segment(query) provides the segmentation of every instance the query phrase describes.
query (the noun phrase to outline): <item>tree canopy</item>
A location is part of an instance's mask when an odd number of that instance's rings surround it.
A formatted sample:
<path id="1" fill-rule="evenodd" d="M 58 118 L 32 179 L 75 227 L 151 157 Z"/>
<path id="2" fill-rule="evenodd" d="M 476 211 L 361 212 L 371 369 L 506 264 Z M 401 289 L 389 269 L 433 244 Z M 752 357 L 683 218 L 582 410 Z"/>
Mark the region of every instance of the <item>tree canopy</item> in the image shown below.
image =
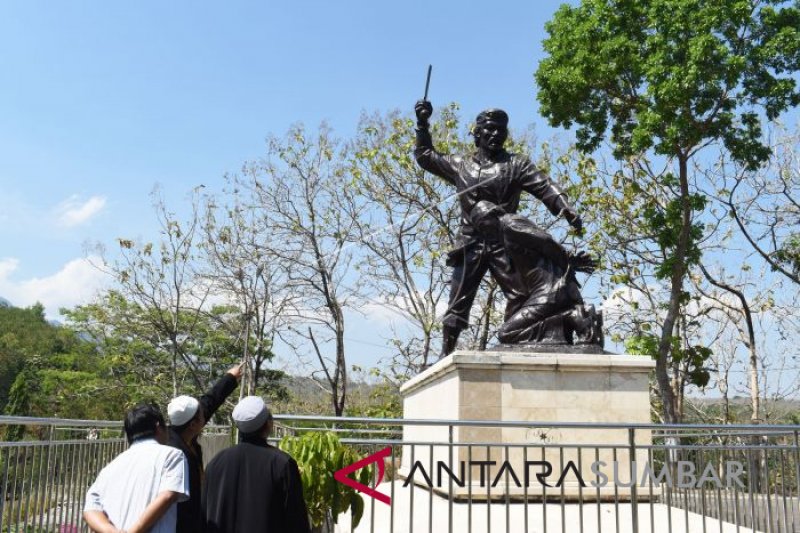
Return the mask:
<path id="1" fill-rule="evenodd" d="M 764 162 L 771 152 L 762 139 L 762 115 L 771 120 L 800 101 L 795 74 L 800 64 L 800 9 L 795 1 L 709 0 L 583 0 L 578 7 L 563 5 L 546 27 L 549 36 L 543 43 L 547 57 L 541 62 L 535 75 L 542 114 L 555 125 L 566 127 L 577 124 L 578 145 L 587 150 L 596 149 L 609 131 L 617 155 L 631 155 L 652 149 L 659 155 L 689 157 L 706 143 L 721 140 L 734 158 L 754 168 Z"/>
<path id="2" fill-rule="evenodd" d="M 577 126 L 577 146 L 586 153 L 598 149 L 605 138 L 610 139 L 614 156 L 625 161 L 632 167 L 629 184 L 634 191 L 655 191 L 642 215 L 638 239 L 653 241 L 661 260 L 655 276 L 670 285 L 656 351 L 656 375 L 666 423 L 679 421 L 668 371 L 671 361 L 681 354 L 675 348 L 681 310 L 690 300 L 685 285 L 691 268 L 701 262 L 700 244 L 707 234 L 701 216 L 708 207 L 709 195 L 691 179 L 689 162 L 706 146 L 719 144 L 732 160 L 753 173 L 773 155 L 762 133 L 762 119 L 772 120 L 800 101 L 796 73 L 800 65 L 800 8 L 796 2 L 737 0 L 583 0 L 577 7 L 563 5 L 546 26 L 548 36 L 543 43 L 546 55 L 535 74 L 542 114 L 555 126 Z M 667 160 L 664 171 L 653 171 L 647 153 Z M 710 357 L 706 350 L 699 357 Z"/>

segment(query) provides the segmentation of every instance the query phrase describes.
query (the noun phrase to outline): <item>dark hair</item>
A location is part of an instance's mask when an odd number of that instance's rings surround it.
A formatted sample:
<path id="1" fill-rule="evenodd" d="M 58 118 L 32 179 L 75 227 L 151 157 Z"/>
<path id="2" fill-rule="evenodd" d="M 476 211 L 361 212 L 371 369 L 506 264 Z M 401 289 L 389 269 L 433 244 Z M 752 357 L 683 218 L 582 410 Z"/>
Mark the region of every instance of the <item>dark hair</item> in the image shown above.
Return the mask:
<path id="1" fill-rule="evenodd" d="M 164 418 L 158 406 L 152 403 L 143 403 L 137 405 L 125 414 L 124 427 L 128 442 L 130 444 L 142 439 L 155 437 L 156 431 L 158 425 L 165 426 Z"/>

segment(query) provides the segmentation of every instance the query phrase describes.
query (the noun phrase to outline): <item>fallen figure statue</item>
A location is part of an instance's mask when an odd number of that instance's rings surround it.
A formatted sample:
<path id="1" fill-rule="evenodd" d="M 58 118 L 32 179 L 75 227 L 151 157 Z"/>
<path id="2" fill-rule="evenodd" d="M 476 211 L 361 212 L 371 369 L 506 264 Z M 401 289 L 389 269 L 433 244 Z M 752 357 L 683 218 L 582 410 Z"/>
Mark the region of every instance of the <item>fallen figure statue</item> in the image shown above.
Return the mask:
<path id="1" fill-rule="evenodd" d="M 573 345 L 581 351 L 601 351 L 603 345 L 602 316 L 593 305 L 584 305 L 575 272 L 593 273 L 596 263 L 586 251 L 570 252 L 530 220 L 520 215 L 506 213 L 502 208 L 488 201 L 479 201 L 469 215 L 473 225 L 486 240 L 500 243 L 515 272 L 514 290 L 525 295 L 525 301 L 502 325 L 497 334 L 501 344 L 528 348 L 536 347 Z"/>

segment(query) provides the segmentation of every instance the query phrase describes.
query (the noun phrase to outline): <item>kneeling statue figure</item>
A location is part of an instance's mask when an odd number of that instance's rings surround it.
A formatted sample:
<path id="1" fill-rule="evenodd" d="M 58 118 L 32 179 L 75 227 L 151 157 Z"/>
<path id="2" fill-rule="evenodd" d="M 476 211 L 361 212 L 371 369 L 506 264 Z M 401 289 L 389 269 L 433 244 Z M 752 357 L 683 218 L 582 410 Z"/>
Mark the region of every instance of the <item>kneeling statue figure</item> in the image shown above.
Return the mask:
<path id="1" fill-rule="evenodd" d="M 602 315 L 596 311 L 593 305 L 585 305 L 580 292 L 580 285 L 575 276 L 576 272 L 592 273 L 597 265 L 586 251 L 570 252 L 530 220 L 520 215 L 507 213 L 496 204 L 480 200 L 469 213 L 472 224 L 486 241 L 496 243 L 504 252 L 512 266 L 514 291 L 524 296 L 524 301 L 499 329 L 498 340 L 504 345 L 553 346 L 576 345 L 600 350 L 603 344 Z"/>

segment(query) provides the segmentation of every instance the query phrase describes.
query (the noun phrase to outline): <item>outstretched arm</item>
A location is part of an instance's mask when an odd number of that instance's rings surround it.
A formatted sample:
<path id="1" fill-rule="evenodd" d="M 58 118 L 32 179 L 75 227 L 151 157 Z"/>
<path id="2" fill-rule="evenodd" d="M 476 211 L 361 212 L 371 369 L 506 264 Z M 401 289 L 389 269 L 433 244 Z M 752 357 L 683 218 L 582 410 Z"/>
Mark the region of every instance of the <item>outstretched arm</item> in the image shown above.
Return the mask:
<path id="1" fill-rule="evenodd" d="M 199 402 L 203 408 L 206 424 L 213 415 L 235 389 L 241 377 L 243 364 L 238 364 L 233 367 L 220 379 L 214 384 L 210 390 L 200 397 Z"/>
<path id="2" fill-rule="evenodd" d="M 582 219 L 578 214 L 576 209 L 570 204 L 564 192 L 543 172 L 538 169 L 528 160 L 522 165 L 521 172 L 523 181 L 522 186 L 523 190 L 533 195 L 541 201 L 548 209 L 553 214 L 557 216 L 563 216 L 567 221 L 578 233 L 582 233 L 583 229 Z"/>
<path id="3" fill-rule="evenodd" d="M 415 112 L 417 117 L 416 140 L 416 144 L 414 152 L 415 158 L 421 168 L 444 179 L 450 183 L 455 185 L 458 174 L 449 156 L 438 153 L 434 148 L 429 127 L 429 119 L 432 113 L 432 106 L 430 102 L 425 100 L 419 100 L 415 106 Z"/>

